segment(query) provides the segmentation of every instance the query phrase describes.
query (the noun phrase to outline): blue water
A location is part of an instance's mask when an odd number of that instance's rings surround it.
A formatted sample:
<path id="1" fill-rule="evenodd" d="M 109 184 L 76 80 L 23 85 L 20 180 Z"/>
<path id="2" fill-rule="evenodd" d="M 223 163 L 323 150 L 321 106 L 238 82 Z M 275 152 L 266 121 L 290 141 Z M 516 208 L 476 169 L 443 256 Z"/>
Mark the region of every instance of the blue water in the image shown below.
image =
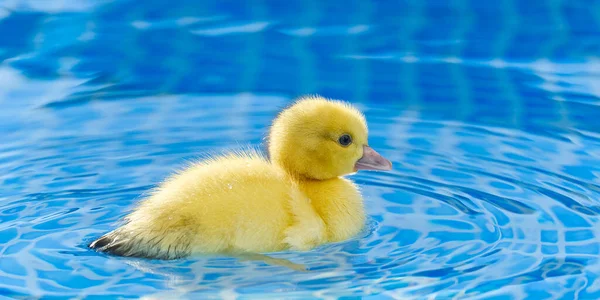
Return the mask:
<path id="1" fill-rule="evenodd" d="M 275 298 L 370 297 L 374 299 L 422 298 L 443 299 L 600 299 L 600 1 L 536 1 L 348 1 L 268 1 L 0 0 L 0 297 L 45 296 L 74 297 L 102 296 L 207 299 L 245 299 L 268 293 Z M 362 186 L 369 218 L 367 231 L 353 240 L 323 246 L 306 253 L 280 252 L 271 256 L 308 266 L 309 273 L 260 262 L 217 257 L 196 257 L 175 261 L 154 261 L 106 256 L 86 249 L 86 244 L 112 228 L 148 190 L 191 158 L 249 144 L 259 145 L 272 118 L 295 97 L 313 93 L 354 102 L 368 116 L 371 145 L 394 163 L 394 171 L 387 173 L 363 172 L 352 177 Z"/>

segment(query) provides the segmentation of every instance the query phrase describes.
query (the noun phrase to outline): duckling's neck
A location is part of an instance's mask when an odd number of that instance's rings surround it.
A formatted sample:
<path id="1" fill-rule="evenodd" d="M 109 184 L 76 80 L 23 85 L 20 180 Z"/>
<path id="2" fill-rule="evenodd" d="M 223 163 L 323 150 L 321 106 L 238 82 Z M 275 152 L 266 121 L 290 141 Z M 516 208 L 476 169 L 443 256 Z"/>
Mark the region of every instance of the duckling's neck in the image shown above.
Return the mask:
<path id="1" fill-rule="evenodd" d="M 327 227 L 328 239 L 331 242 L 345 240 L 354 236 L 362 230 L 365 222 L 365 214 L 362 197 L 356 185 L 350 180 L 343 178 L 335 178 L 324 180 L 298 180 L 299 187 L 311 201 L 312 205 L 323 220 Z"/>

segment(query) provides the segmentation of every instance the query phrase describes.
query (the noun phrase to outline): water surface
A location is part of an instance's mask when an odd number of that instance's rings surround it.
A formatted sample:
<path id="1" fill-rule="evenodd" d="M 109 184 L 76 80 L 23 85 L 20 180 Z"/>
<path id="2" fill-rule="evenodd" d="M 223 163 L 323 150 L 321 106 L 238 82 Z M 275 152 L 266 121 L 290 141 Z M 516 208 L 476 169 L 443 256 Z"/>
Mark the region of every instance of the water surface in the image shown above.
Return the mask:
<path id="1" fill-rule="evenodd" d="M 347 296 L 384 298 L 489 299 L 593 299 L 600 298 L 600 132 L 600 1 L 508 1 L 351 1 L 343 5 L 318 1 L 262 1 L 205 3 L 196 1 L 8 1 L 0 2 L 0 296 L 96 296 L 192 298 L 247 298 L 267 293 L 275 297 L 321 298 Z M 174 261 L 156 261 L 113 257 L 87 250 L 87 243 L 115 227 L 143 194 L 189 160 L 199 156 L 247 145 L 259 146 L 273 117 L 297 96 L 315 93 L 352 102 L 367 114 L 371 145 L 394 163 L 392 173 L 363 172 L 351 177 L 361 185 L 369 217 L 366 232 L 347 242 L 325 245 L 307 253 L 283 252 L 272 256 L 308 266 L 309 273 L 258 262 L 216 257 L 197 257 Z"/>

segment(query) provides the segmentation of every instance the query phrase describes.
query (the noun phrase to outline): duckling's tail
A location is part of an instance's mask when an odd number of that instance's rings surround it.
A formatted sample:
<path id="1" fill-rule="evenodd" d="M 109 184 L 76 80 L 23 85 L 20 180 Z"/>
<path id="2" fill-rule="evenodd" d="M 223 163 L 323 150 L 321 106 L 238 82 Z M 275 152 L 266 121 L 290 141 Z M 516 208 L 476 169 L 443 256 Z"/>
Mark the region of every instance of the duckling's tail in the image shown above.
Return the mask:
<path id="1" fill-rule="evenodd" d="M 90 243 L 88 247 L 97 251 L 120 256 L 138 256 L 135 254 L 142 254 L 138 251 L 134 251 L 134 243 L 129 239 L 124 238 L 119 230 L 115 230 L 104 235 L 91 243 Z"/>
<path id="2" fill-rule="evenodd" d="M 182 258 L 189 255 L 189 250 L 179 247 L 176 245 L 171 245 L 166 249 L 159 247 L 161 239 L 157 238 L 146 240 L 123 233 L 124 232 L 118 229 L 108 233 L 89 244 L 88 247 L 97 251 L 118 256 L 168 260 Z"/>
<path id="3" fill-rule="evenodd" d="M 112 243 L 113 239 L 108 235 L 104 235 L 91 243 L 88 246 L 89 248 L 97 250 L 101 250 L 105 247 Z"/>

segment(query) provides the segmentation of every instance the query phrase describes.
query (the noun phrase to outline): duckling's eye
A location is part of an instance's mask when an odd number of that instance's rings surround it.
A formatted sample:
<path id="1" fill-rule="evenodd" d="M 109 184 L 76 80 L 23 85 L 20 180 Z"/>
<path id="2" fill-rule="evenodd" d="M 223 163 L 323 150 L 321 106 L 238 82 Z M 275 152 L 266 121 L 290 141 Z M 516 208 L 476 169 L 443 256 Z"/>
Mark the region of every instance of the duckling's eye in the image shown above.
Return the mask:
<path id="1" fill-rule="evenodd" d="M 352 143 L 352 139 L 350 135 L 346 134 L 345 134 L 341 136 L 338 141 L 342 146 L 347 146 L 351 144 Z"/>

